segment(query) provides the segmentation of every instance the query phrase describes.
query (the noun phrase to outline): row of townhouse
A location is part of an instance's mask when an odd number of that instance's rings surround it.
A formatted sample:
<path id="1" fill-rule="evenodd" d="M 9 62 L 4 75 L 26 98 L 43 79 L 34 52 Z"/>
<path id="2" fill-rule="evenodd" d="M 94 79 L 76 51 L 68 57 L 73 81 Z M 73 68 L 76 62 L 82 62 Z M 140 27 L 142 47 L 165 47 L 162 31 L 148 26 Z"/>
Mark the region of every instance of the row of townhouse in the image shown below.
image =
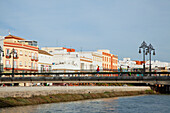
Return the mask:
<path id="1" fill-rule="evenodd" d="M 75 52 L 75 49 L 70 49 L 62 47 L 45 47 L 40 49 L 47 52 L 53 55 L 53 59 L 52 68 L 53 71 L 70 72 L 87 71 L 96 71 L 97 67 L 99 66 L 101 71 L 117 71 L 118 66 L 118 57 L 115 55 L 111 54 L 109 50 L 100 50 L 93 52 Z"/>
<path id="2" fill-rule="evenodd" d="M 24 39 L 13 35 L 7 35 L 9 36 L 2 37 L 0 40 L 0 45 L 3 51 L 3 55 L 1 55 L 1 64 L 0 66 L 2 71 L 5 73 L 11 72 L 13 67 L 14 67 L 15 72 L 19 73 L 23 73 L 50 72 L 48 71 L 57 72 L 70 72 L 89 71 L 96 71 L 97 67 L 99 66 L 101 71 L 116 71 L 118 67 L 118 57 L 115 55 L 111 54 L 109 50 L 100 50 L 93 52 L 76 52 L 75 49 L 60 47 L 44 47 L 40 50 L 37 44 L 37 41 L 33 41 Z M 27 75 L 30 76 L 32 75 Z"/>

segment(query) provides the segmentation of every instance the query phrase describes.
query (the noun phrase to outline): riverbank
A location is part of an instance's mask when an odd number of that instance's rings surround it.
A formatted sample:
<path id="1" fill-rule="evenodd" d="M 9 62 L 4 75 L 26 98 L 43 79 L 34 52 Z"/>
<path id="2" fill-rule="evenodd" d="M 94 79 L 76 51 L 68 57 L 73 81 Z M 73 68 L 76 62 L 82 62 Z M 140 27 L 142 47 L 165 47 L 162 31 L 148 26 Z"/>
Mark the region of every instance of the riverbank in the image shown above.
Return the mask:
<path id="1" fill-rule="evenodd" d="M 40 87 L 42 86 L 38 86 L 34 87 L 0 87 L 0 97 L 4 98 L 9 97 L 29 97 L 42 95 L 43 96 L 57 94 L 78 94 L 95 93 L 114 92 L 137 91 L 141 91 L 150 90 L 152 89 L 148 86 L 46 86 Z"/>
<path id="2" fill-rule="evenodd" d="M 2 96 L 1 94 L 0 97 L 0 107 L 11 107 L 18 106 L 31 105 L 40 104 L 51 103 L 64 102 L 81 100 L 90 99 L 107 98 L 123 96 L 131 96 L 145 94 L 154 94 L 154 92 L 147 87 L 128 87 L 130 86 L 124 87 L 109 87 L 105 86 L 100 87 L 98 86 L 92 87 L 94 86 L 88 87 L 70 87 L 64 86 L 66 87 L 41 87 L 43 88 L 37 87 L 31 87 L 33 88 L 27 87 L 17 87 L 16 89 L 14 86 L 12 91 L 11 87 L 5 89 L 9 89 L 8 91 L 6 90 L 6 92 L 3 92 L 5 88 L 4 89 L 0 89 L 0 93 L 7 94 L 9 94 L 3 97 Z M 31 95 L 29 94 L 30 92 L 31 89 L 32 91 Z M 18 91 L 17 95 L 15 90 L 18 90 L 17 93 Z M 10 93 L 11 95 L 11 96 L 9 95 Z"/>
<path id="3" fill-rule="evenodd" d="M 64 102 L 75 101 L 89 99 L 107 98 L 115 97 L 126 96 L 132 96 L 146 94 L 153 94 L 155 93 L 151 90 L 147 90 L 145 91 L 131 91 L 115 92 L 110 92 L 98 93 L 94 93 L 78 94 L 57 94 L 45 96 L 35 96 L 27 98 L 28 97 L 12 97 L 0 98 L 0 105 L 1 109 L 3 107 L 9 107 L 20 106 L 31 105 L 40 104 L 51 103 Z"/>

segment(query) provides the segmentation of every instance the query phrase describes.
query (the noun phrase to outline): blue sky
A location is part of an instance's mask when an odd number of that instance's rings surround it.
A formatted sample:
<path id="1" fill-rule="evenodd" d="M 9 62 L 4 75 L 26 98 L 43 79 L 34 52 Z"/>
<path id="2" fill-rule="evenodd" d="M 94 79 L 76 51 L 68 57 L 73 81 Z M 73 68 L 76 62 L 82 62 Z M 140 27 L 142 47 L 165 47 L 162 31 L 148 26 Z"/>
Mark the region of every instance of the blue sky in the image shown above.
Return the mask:
<path id="1" fill-rule="evenodd" d="M 51 46 L 51 47 L 58 46 L 70 47 L 74 48 L 78 51 L 82 50 L 85 51 L 89 50 L 90 51 L 100 49 L 109 49 L 114 54 L 118 55 L 119 59 L 121 59 L 124 57 L 129 57 L 133 60 L 142 60 L 142 55 L 138 53 L 138 49 L 142 42 L 146 41 L 149 46 L 150 42 L 156 50 L 156 56 L 151 57 L 155 60 L 167 61 L 170 62 L 170 0 L 164 0 L 162 1 L 158 0 L 0 0 L 0 35 L 8 35 L 8 29 L 10 29 L 12 35 L 14 35 L 30 40 L 37 40 L 40 47 Z"/>

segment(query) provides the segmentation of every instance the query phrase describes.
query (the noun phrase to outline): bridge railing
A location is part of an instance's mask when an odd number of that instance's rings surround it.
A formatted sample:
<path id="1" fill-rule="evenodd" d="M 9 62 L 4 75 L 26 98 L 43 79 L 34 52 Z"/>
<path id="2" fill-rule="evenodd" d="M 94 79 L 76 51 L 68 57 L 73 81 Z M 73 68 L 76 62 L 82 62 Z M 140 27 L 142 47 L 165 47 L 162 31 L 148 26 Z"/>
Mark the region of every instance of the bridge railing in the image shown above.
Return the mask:
<path id="1" fill-rule="evenodd" d="M 144 73 L 140 72 L 98 72 L 100 73 L 94 72 L 49 72 L 41 73 L 35 72 L 37 73 L 14 73 L 15 77 L 25 77 L 36 76 L 34 77 L 39 76 L 50 76 L 48 77 L 61 76 L 69 77 L 73 76 L 74 77 L 79 76 L 84 77 L 82 76 L 151 76 L 149 75 L 154 76 L 169 76 L 170 74 L 170 72 L 146 72 L 145 75 L 142 74 Z M 5 77 L 11 77 L 12 73 L 0 73 L 0 76 Z"/>

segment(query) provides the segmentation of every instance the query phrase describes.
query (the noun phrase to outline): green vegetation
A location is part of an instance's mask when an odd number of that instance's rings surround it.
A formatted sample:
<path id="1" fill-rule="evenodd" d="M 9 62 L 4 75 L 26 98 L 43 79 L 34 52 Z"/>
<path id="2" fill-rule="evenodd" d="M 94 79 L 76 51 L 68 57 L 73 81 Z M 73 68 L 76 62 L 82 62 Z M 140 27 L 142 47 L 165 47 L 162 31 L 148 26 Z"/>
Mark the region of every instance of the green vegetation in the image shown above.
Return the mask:
<path id="1" fill-rule="evenodd" d="M 134 91 L 118 92 L 112 92 L 96 93 L 79 94 L 57 94 L 45 96 L 39 95 L 41 96 L 33 96 L 28 98 L 20 97 L 14 97 L 0 98 L 0 107 L 12 107 L 16 106 L 33 105 L 38 104 L 51 103 L 64 102 L 73 101 L 89 99 L 106 98 L 116 97 L 121 96 L 129 96 L 145 94 L 154 94 L 154 91 L 150 90 L 145 90 L 147 91 Z"/>

